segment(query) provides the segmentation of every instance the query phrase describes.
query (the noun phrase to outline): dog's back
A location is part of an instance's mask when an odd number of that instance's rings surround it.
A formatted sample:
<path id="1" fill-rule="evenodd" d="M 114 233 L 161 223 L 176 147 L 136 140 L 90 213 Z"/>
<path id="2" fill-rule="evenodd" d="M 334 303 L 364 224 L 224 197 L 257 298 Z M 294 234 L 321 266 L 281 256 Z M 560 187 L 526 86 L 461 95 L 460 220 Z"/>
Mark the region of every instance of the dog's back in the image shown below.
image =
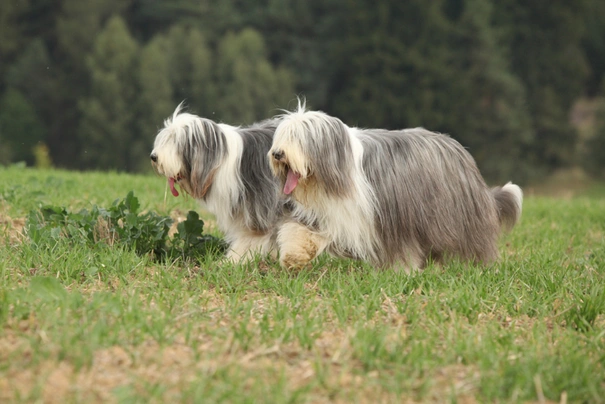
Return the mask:
<path id="1" fill-rule="evenodd" d="M 421 256 L 416 260 L 433 259 L 439 261 L 448 255 L 457 255 L 466 260 L 488 262 L 495 260 L 498 256 L 497 241 L 501 222 L 508 225 L 514 224 L 520 214 L 520 199 L 516 197 L 514 185 L 510 184 L 496 191 L 489 191 L 472 157 L 458 142 L 446 135 L 431 132 L 421 128 L 400 131 L 372 130 L 359 130 L 357 135 L 364 147 L 363 170 L 370 184 L 374 186 L 377 200 L 376 229 L 386 253 L 379 256 L 388 257 L 388 261 L 409 259 L 405 255 Z"/>

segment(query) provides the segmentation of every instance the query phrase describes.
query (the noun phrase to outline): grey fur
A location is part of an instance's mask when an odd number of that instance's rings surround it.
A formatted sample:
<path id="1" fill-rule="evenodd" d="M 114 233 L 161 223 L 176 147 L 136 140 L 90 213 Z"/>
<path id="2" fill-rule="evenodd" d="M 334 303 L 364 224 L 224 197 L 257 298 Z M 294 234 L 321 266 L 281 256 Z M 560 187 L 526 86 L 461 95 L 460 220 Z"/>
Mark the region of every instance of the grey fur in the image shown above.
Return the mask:
<path id="1" fill-rule="evenodd" d="M 200 125 L 191 126 L 187 128 L 188 141 L 179 144 L 179 152 L 183 157 L 184 169 L 183 176 L 189 179 L 193 196 L 204 200 L 211 186 L 212 175 L 226 157 L 228 153 L 225 136 L 218 125 L 209 119 L 199 118 Z"/>
<path id="2" fill-rule="evenodd" d="M 353 162 L 352 154 L 349 152 L 351 146 L 346 127 L 339 119 L 335 118 L 320 125 L 316 125 L 317 137 L 307 137 L 305 149 L 307 153 L 307 157 L 313 170 L 322 174 L 316 176 L 319 186 L 323 188 L 325 192 L 329 192 L 336 196 L 345 196 L 349 195 L 352 187 L 352 180 L 351 175 L 352 171 L 348 169 Z M 326 149 L 326 144 L 331 145 L 330 149 Z"/>
<path id="3" fill-rule="evenodd" d="M 376 211 L 376 230 L 380 236 L 382 254 L 375 254 L 380 258 L 379 266 L 389 265 L 398 260 L 405 261 L 409 251 L 401 246 L 417 248 L 424 260 L 430 259 L 441 261 L 447 254 L 454 254 L 465 260 L 490 262 L 498 257 L 497 241 L 499 226 L 495 200 L 480 174 L 470 154 L 457 142 L 449 137 L 419 128 L 401 131 L 366 130 L 361 132 L 359 137 L 364 147 L 363 168 L 368 180 L 374 187 L 377 200 Z"/>
<path id="4" fill-rule="evenodd" d="M 280 184 L 271 171 L 266 156 L 271 146 L 277 124 L 277 120 L 267 120 L 246 128 L 238 128 L 237 132 L 241 135 L 243 142 L 243 151 L 240 163 L 240 173 L 244 189 L 240 196 L 240 203 L 235 208 L 234 214 L 246 212 L 246 222 L 249 228 L 255 231 L 266 232 L 273 229 L 283 214 L 283 207 L 280 201 Z"/>

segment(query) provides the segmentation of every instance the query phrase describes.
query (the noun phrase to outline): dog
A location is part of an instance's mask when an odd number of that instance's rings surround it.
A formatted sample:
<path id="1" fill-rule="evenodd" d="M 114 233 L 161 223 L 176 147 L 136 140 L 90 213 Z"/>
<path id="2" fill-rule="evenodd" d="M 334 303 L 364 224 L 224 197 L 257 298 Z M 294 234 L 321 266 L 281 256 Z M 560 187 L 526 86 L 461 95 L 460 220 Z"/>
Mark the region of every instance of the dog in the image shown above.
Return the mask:
<path id="1" fill-rule="evenodd" d="M 521 216 L 523 195 L 521 188 L 511 183 L 492 189 L 488 188 L 472 156 L 453 138 L 421 128 L 392 131 L 380 129 L 363 129 L 347 126 L 339 119 L 319 111 L 307 111 L 304 103 L 299 100 L 298 109 L 281 115 L 268 156 L 274 174 L 279 178 L 283 192 L 292 202 L 292 219 L 282 225 L 277 236 L 281 265 L 288 268 L 302 268 L 325 249 L 336 256 L 367 261 L 376 267 L 402 269 L 407 272 L 423 268 L 430 262 L 441 263 L 454 258 L 473 263 L 491 263 L 499 257 L 497 241 L 502 229 L 511 229 Z"/>
<path id="2" fill-rule="evenodd" d="M 245 127 L 237 127 L 220 123 L 185 112 L 181 103 L 156 136 L 153 149 L 150 155 L 152 164 L 157 173 L 166 177 L 173 196 L 179 196 L 175 184 L 202 204 L 207 210 L 215 215 L 218 227 L 225 234 L 225 241 L 231 245 L 226 257 L 237 262 L 244 258 L 250 258 L 256 254 L 275 254 L 277 249 L 275 244 L 277 228 L 285 210 L 279 182 L 273 175 L 266 157 L 277 125 L 277 120 L 270 119 Z"/>

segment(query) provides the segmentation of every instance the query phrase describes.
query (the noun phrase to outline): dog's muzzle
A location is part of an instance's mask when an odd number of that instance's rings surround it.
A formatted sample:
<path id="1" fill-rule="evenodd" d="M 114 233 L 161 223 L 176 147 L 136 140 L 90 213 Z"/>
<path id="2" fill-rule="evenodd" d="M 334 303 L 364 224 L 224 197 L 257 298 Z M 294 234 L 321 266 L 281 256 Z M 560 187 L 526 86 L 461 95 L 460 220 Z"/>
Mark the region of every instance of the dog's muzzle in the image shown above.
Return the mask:
<path id="1" fill-rule="evenodd" d="M 150 158 L 153 161 L 151 162 L 157 163 L 158 158 L 156 153 L 151 153 Z"/>

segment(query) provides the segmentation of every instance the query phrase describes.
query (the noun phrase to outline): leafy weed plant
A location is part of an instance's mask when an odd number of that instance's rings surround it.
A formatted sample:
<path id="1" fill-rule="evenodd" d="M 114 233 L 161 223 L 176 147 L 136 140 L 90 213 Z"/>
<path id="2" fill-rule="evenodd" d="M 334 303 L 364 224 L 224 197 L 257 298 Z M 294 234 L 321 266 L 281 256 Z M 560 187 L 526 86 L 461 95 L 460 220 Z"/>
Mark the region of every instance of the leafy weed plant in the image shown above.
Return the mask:
<path id="1" fill-rule="evenodd" d="M 203 256 L 207 253 L 218 253 L 225 250 L 225 245 L 219 238 L 203 233 L 204 223 L 196 211 L 189 211 L 186 220 L 177 224 L 177 232 L 169 238 L 169 231 L 173 221 L 170 217 L 161 216 L 154 212 L 140 213 L 140 203 L 131 190 L 124 199 L 115 201 L 110 208 L 102 208 L 95 205 L 89 210 L 83 209 L 78 212 L 69 212 L 65 207 L 45 206 L 38 211 L 30 211 L 26 223 L 26 233 L 36 246 L 47 247 L 64 238 L 75 244 L 83 244 L 94 246 L 100 243 L 110 246 L 119 245 L 131 248 L 139 255 L 150 254 L 159 259 L 190 258 Z"/>

